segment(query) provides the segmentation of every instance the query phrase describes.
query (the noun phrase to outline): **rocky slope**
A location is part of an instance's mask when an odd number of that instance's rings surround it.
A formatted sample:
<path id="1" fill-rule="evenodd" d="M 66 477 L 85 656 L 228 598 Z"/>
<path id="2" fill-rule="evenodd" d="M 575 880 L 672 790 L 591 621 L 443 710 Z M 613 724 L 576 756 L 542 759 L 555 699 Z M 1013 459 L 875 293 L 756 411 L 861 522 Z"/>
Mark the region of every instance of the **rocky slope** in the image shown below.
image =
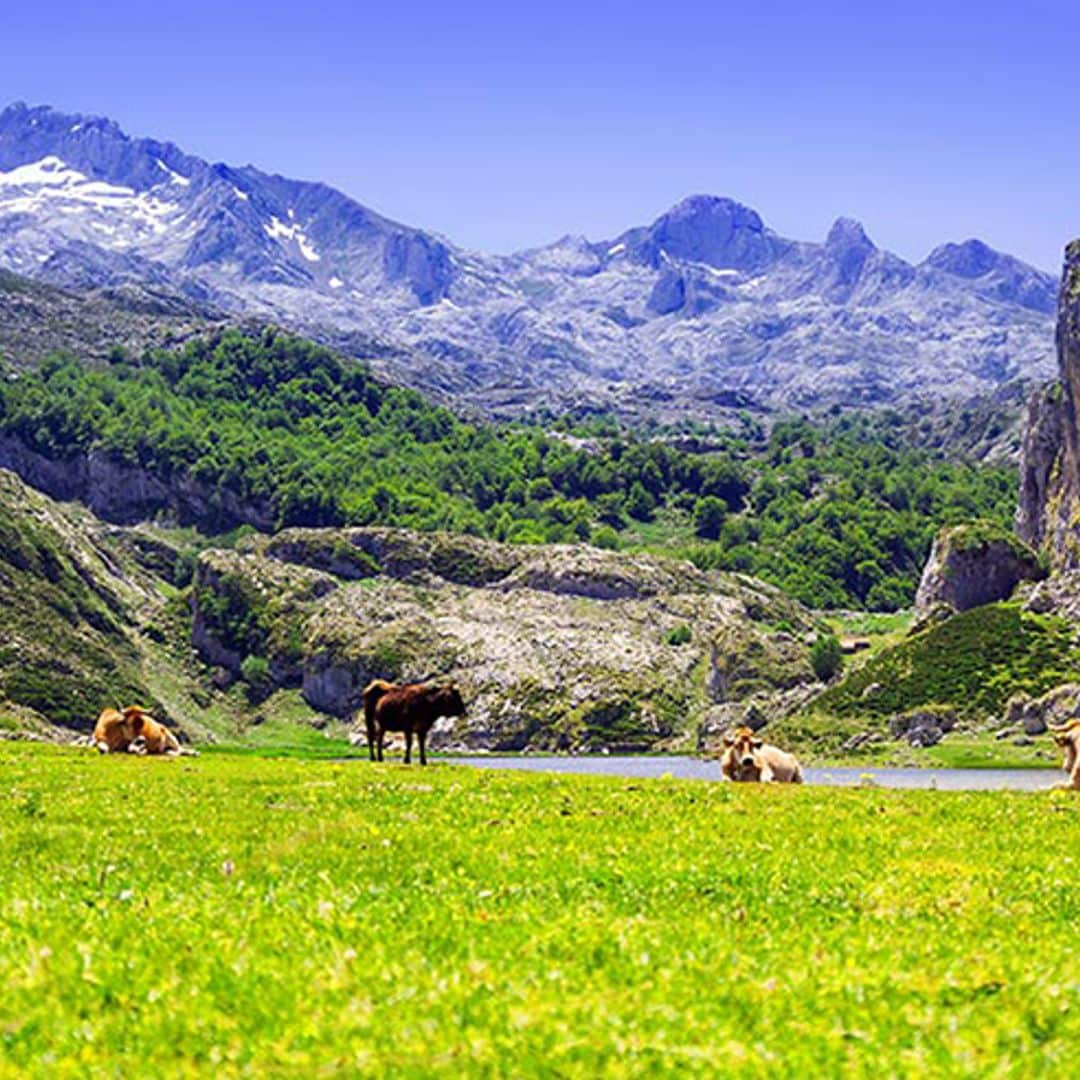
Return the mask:
<path id="1" fill-rule="evenodd" d="M 33 729 L 49 726 L 88 732 L 101 708 L 124 701 L 154 702 L 141 671 L 140 635 L 150 627 L 161 600 L 153 580 L 130 555 L 110 542 L 93 516 L 78 507 L 62 507 L 23 484 L 12 474 L 0 469 L 0 603 L 5 615 L 0 640 L 0 699 L 23 724 Z"/>
<path id="2" fill-rule="evenodd" d="M 133 284 L 110 288 L 83 290 L 56 287 L 0 270 L 0 361 L 19 367 L 35 363 L 54 353 L 66 353 L 91 363 L 105 361 L 121 350 L 136 357 L 147 349 L 176 347 L 196 336 L 206 334 L 228 324 L 222 313 L 189 300 L 169 290 Z"/>
<path id="3" fill-rule="evenodd" d="M 194 641 L 203 658 L 238 677 L 248 656 L 264 657 L 275 685 L 299 685 L 312 708 L 347 718 L 359 708 L 363 686 L 373 677 L 413 680 L 436 676 L 456 679 L 469 705 L 469 716 L 440 731 L 435 743 L 490 749 L 571 748 L 647 749 L 708 743 L 718 706 L 729 720 L 752 705 L 768 714 L 776 710 L 779 697 L 803 694 L 814 685 L 806 641 L 815 624 L 807 612 L 770 587 L 742 576 L 702 573 L 690 565 L 653 557 L 619 555 L 582 546 L 510 547 L 466 537 L 375 529 L 287 530 L 270 539 L 258 537 L 240 551 L 208 551 L 200 557 L 194 593 Z"/>
<path id="4" fill-rule="evenodd" d="M 200 160 L 167 143 L 129 137 L 110 121 L 17 105 L 0 113 L 0 266 L 62 286 L 120 287 L 133 282 L 295 327 L 356 355 L 373 355 L 389 377 L 500 415 L 515 415 L 535 409 L 613 408 L 632 419 L 719 418 L 734 410 L 887 404 L 985 394 L 1018 379 L 1042 379 L 1051 373 L 1052 278 L 977 241 L 943 245 L 916 266 L 876 247 L 858 223 L 841 219 L 821 244 L 786 239 L 769 230 L 757 212 L 727 199 L 695 195 L 645 225 L 598 243 L 570 236 L 546 247 L 502 257 L 469 252 L 431 233 L 392 222 L 327 187 Z"/>
<path id="5" fill-rule="evenodd" d="M 294 530 L 246 539 L 238 549 L 212 549 L 199 556 L 190 593 L 181 592 L 181 550 L 153 529 L 106 525 L 79 504 L 59 504 L 0 469 L 0 602 L 7 613 L 0 643 L 0 733 L 85 734 L 104 705 L 141 701 L 193 739 L 242 736 L 250 724 L 284 714 L 277 698 L 286 694 L 289 720 L 321 727 L 328 717 L 351 721 L 370 678 L 457 678 L 470 705 L 469 716 L 441 732 L 435 742 L 478 748 L 652 748 L 711 744 L 727 722 L 773 716 L 818 689 L 807 656 L 817 623 L 807 611 L 772 588 L 744 576 L 708 573 L 664 558 L 622 555 L 581 546 L 514 547 L 466 537 L 386 529 Z"/>

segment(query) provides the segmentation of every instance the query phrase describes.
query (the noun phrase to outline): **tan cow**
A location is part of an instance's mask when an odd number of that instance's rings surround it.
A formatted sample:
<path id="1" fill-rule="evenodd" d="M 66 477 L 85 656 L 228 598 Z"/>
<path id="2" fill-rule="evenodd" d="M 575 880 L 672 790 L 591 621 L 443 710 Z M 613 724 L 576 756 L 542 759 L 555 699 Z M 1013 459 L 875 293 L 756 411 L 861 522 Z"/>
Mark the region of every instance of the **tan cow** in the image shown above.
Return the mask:
<path id="1" fill-rule="evenodd" d="M 148 712 L 140 706 L 132 705 L 121 710 L 105 709 L 98 718 L 93 735 L 93 744 L 102 753 L 129 752 L 142 755 L 175 755 L 195 752 L 183 750 L 175 735 L 164 726 L 152 718 Z"/>
<path id="2" fill-rule="evenodd" d="M 748 727 L 740 727 L 724 736 L 725 750 L 721 759 L 721 769 L 724 776 L 735 782 L 754 782 L 801 783 L 803 779 L 801 767 L 794 755 L 768 744 L 757 738 L 754 732 Z"/>
<path id="3" fill-rule="evenodd" d="M 1063 768 L 1068 777 L 1068 787 L 1080 790 L 1080 719 L 1073 719 L 1062 725 L 1050 725 L 1049 730 L 1057 744 L 1064 748 L 1065 754 Z"/>

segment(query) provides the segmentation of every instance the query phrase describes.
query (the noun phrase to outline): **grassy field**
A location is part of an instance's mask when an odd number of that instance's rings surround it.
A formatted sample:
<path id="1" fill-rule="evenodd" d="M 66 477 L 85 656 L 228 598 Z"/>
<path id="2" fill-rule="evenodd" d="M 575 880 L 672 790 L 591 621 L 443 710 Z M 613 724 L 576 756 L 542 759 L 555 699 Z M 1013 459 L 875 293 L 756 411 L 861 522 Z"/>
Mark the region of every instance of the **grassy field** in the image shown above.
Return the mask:
<path id="1" fill-rule="evenodd" d="M 535 775 L 220 755 L 169 762 L 0 743 L 0 1076 L 332 1075 L 461 1076 L 781 1075 L 785 1076 L 1068 1075 L 1080 1034 L 1080 974 L 1072 948 L 1080 907 L 1077 879 L 1080 800 L 1071 795 L 774 788 Z"/>

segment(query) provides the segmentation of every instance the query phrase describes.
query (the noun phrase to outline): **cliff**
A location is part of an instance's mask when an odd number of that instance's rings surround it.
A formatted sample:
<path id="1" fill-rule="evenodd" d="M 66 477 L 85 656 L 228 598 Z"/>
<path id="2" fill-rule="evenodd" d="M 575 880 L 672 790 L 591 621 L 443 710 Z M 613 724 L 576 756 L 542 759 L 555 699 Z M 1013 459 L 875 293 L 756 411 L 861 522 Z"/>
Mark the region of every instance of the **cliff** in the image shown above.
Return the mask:
<path id="1" fill-rule="evenodd" d="M 1059 373 L 1059 381 L 1036 392 L 1029 403 L 1029 415 L 1022 456 L 1020 497 L 1016 523 L 1019 536 L 1029 544 L 1046 552 L 1053 571 L 1080 569 L 1080 431 L 1076 422 L 1080 405 L 1080 239 L 1068 244 L 1059 297 L 1056 341 Z"/>

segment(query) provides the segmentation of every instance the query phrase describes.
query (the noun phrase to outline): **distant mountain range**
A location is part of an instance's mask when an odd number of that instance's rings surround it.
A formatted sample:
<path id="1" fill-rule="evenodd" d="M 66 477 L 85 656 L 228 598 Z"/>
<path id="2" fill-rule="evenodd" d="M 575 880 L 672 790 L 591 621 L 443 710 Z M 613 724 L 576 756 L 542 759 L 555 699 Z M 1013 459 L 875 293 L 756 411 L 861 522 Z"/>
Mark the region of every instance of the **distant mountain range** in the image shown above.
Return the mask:
<path id="1" fill-rule="evenodd" d="M 976 240 L 945 244 L 916 266 L 876 247 L 856 221 L 839 219 L 823 243 L 789 240 L 768 229 L 756 211 L 724 197 L 691 196 L 653 221 L 601 242 L 568 236 L 548 246 L 505 256 L 469 252 L 432 233 L 386 219 L 328 186 L 203 161 L 166 142 L 129 137 L 113 121 L 17 104 L 0 113 L 0 268 L 71 289 L 117 289 L 137 284 L 214 309 L 279 322 L 366 357 L 389 377 L 501 416 L 539 409 L 612 409 L 633 418 L 715 417 L 734 409 L 798 409 L 882 405 L 992 393 L 1006 384 L 1052 377 L 1056 279 Z"/>

